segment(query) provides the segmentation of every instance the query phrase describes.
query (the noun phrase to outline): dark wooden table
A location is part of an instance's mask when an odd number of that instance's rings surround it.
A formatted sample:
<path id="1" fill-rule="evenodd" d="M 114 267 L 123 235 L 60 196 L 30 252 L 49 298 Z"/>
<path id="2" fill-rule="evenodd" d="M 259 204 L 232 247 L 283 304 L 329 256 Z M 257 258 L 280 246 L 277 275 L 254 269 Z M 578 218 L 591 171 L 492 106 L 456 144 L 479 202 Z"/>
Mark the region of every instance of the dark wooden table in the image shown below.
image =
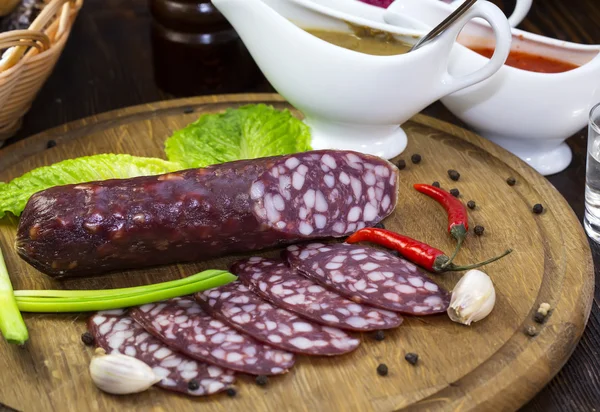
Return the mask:
<path id="1" fill-rule="evenodd" d="M 85 5 L 75 25 L 71 38 L 55 71 L 42 90 L 26 118 L 22 130 L 8 144 L 62 123 L 110 110 L 170 98 L 156 87 L 153 77 L 149 32 L 150 16 L 145 0 L 85 0 Z M 524 407 L 525 411 L 600 411 L 600 361 L 597 354 L 600 349 L 600 289 L 597 287 L 592 311 L 585 334 L 570 360 L 546 388 Z M 528 18 L 519 26 L 525 30 L 579 43 L 600 44 L 600 0 L 536 0 Z M 582 130 L 568 140 L 574 156 L 572 164 L 564 171 L 548 178 L 568 201 L 581 220 L 583 215 L 586 144 L 586 131 Z M 439 102 L 425 109 L 425 113 L 457 124 L 462 123 L 450 114 Z M 507 11 L 511 11 L 515 0 L 494 0 L 497 4 Z M 593 245 L 597 280 L 600 266 L 600 247 Z"/>

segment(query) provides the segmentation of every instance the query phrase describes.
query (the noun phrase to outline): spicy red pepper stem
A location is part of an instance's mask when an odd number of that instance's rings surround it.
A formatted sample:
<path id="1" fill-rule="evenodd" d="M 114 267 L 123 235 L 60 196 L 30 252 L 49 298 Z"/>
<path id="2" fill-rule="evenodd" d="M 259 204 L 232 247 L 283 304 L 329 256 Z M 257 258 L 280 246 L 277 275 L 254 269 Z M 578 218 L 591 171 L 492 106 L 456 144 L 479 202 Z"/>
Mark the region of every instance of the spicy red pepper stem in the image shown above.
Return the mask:
<path id="1" fill-rule="evenodd" d="M 507 249 L 506 251 L 499 255 L 491 258 L 484 261 L 469 265 L 460 266 L 452 263 L 448 265 L 443 263 L 441 271 L 461 271 L 473 269 L 489 264 L 498 260 L 504 257 L 512 252 L 512 249 Z"/>
<path id="2" fill-rule="evenodd" d="M 456 232 L 460 232 L 458 231 L 463 230 L 465 233 L 464 235 L 458 234 L 452 236 L 456 239 L 457 239 L 457 244 L 453 253 L 449 259 L 446 263 L 442 265 L 442 269 L 452 264 L 453 261 L 457 255 L 461 247 L 463 242 L 466 237 L 466 231 L 463 225 L 456 225 L 458 226 L 454 226 L 451 230 L 451 234 L 453 229 Z"/>
<path id="3" fill-rule="evenodd" d="M 434 199 L 444 207 L 448 215 L 448 231 L 458 242 L 456 249 L 448 262 L 443 267 L 449 266 L 458 253 L 462 244 L 466 237 L 468 232 L 468 214 L 466 208 L 458 199 L 448 192 L 434 186 L 423 184 L 415 184 L 414 188 L 418 191 Z"/>

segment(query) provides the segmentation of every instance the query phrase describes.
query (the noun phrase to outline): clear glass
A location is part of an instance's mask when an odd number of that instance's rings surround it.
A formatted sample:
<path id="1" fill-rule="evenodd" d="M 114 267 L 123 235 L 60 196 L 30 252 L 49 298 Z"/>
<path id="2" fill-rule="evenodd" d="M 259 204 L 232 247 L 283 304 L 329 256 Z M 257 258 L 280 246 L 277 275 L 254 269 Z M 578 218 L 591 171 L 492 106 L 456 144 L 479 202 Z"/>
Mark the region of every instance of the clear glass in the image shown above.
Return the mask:
<path id="1" fill-rule="evenodd" d="M 589 120 L 586 174 L 585 205 L 584 226 L 588 236 L 596 242 L 600 243 L 600 103 L 591 109 Z"/>

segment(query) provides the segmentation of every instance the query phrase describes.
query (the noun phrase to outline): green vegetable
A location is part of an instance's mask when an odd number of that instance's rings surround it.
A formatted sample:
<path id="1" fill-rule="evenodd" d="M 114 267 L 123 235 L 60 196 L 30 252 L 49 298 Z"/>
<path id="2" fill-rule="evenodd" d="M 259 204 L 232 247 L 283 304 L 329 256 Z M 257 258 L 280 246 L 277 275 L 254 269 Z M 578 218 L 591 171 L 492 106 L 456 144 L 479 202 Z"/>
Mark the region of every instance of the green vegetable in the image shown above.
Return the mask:
<path id="1" fill-rule="evenodd" d="M 7 183 L 0 182 L 0 219 L 8 212 L 20 216 L 29 198 L 35 193 L 55 186 L 113 179 L 120 179 L 166 173 L 187 168 L 201 167 L 230 161 L 294 153 L 310 150 L 310 130 L 304 123 L 297 119 L 287 110 L 279 111 L 270 106 L 260 104 L 243 106 L 237 109 L 228 109 L 225 113 L 203 115 L 199 120 L 176 132 L 165 142 L 165 150 L 169 161 L 156 158 L 139 157 L 122 154 L 102 154 L 66 160 L 49 166 L 37 168 Z"/>
<path id="2" fill-rule="evenodd" d="M 103 299 L 107 297 L 137 295 L 144 293 L 192 284 L 223 273 L 229 273 L 219 270 L 208 270 L 197 274 L 180 279 L 148 285 L 134 287 L 110 289 L 98 290 L 20 290 L 14 291 L 14 296 L 18 298 L 32 298 L 36 299 L 41 298 L 98 298 Z"/>
<path id="3" fill-rule="evenodd" d="M 39 191 L 55 186 L 103 180 L 135 177 L 145 175 L 157 175 L 181 169 L 180 165 L 171 162 L 156 158 L 137 157 L 123 154 L 101 154 L 97 155 L 66 160 L 49 166 L 37 168 L 9 182 L 0 184 L 0 219 L 4 216 L 6 212 L 10 212 L 17 216 L 21 214 L 30 196 Z"/>
<path id="4" fill-rule="evenodd" d="M 208 270 L 186 278 L 152 285 L 128 288 L 84 291 L 48 290 L 31 290 L 15 292 L 15 297 L 19 310 L 26 312 L 42 312 L 47 313 L 92 311 L 117 309 L 140 305 L 191 294 L 224 285 L 238 278 L 229 272 L 218 270 Z"/>
<path id="5" fill-rule="evenodd" d="M 3 255 L 0 249 L 0 330 L 5 339 L 10 343 L 22 345 L 28 340 L 28 332 L 25 324 L 17 306 L 13 293 L 13 289 Z"/>
<path id="6" fill-rule="evenodd" d="M 175 132 L 164 144 L 168 160 L 180 163 L 186 168 L 200 167 L 237 160 L 288 154 L 310 150 L 310 130 L 303 122 L 296 118 L 287 110 L 279 111 L 270 106 L 260 104 L 243 106 L 237 109 L 229 109 L 220 114 L 207 114 L 202 116 L 195 122 L 182 129 Z"/>

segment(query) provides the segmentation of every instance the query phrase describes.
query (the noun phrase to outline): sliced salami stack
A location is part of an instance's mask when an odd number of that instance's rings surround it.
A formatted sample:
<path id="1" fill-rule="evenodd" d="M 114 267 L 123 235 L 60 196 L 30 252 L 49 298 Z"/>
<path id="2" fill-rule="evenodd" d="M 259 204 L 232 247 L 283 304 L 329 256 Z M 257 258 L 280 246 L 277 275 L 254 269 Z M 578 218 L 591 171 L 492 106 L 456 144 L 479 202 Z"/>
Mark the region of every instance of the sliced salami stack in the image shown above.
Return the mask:
<path id="1" fill-rule="evenodd" d="M 396 313 L 356 303 L 324 288 L 311 280 L 301 275 L 281 260 L 254 257 L 239 261 L 232 265 L 231 269 L 250 290 L 279 308 L 285 309 L 318 323 L 343 329 L 358 331 L 366 331 L 395 328 L 402 324 L 402 318 Z"/>
<path id="2" fill-rule="evenodd" d="M 448 307 L 450 298 L 449 293 L 436 284 L 423 272 L 418 267 L 407 261 L 382 250 L 358 245 L 351 245 L 343 243 L 331 244 L 312 243 L 300 246 L 294 245 L 288 247 L 285 255 L 290 265 L 308 278 L 354 301 L 393 311 L 414 315 L 426 315 L 445 312 Z"/>
<path id="3" fill-rule="evenodd" d="M 131 317 L 148 331 L 170 347 L 193 358 L 240 372 L 257 375 L 273 375 L 285 373 L 294 365 L 294 358 L 293 354 L 279 350 L 256 341 L 248 335 L 240 333 L 207 314 L 190 296 L 183 298 L 176 298 L 131 309 L 130 313 Z"/>
<path id="4" fill-rule="evenodd" d="M 259 340 L 286 351 L 310 355 L 338 355 L 350 352 L 358 347 L 360 341 L 348 335 L 340 329 L 320 325 L 306 320 L 287 310 L 275 307 L 252 292 L 240 282 L 234 282 L 227 285 L 200 293 L 195 295 L 199 303 L 212 315 L 227 323 L 231 326 Z"/>
<path id="5" fill-rule="evenodd" d="M 196 396 L 209 395 L 225 390 L 235 379 L 232 371 L 215 366 L 193 360 L 184 355 L 175 352 L 147 332 L 122 310 L 98 312 L 89 319 L 88 327 L 98 346 L 102 348 L 108 353 L 122 354 L 134 357 L 144 362 L 150 366 L 158 377 L 163 378 L 157 385 L 166 389 Z M 197 384 L 189 385 L 193 379 Z"/>

